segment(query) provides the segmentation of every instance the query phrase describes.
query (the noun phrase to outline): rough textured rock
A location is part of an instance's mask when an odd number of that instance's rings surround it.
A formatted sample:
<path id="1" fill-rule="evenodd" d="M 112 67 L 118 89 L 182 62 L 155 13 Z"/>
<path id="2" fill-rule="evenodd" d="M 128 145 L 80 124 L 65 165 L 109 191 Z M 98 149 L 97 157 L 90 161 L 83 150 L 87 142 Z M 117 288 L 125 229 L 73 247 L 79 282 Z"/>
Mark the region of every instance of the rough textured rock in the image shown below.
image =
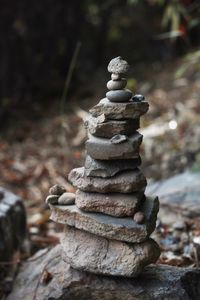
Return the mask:
<path id="1" fill-rule="evenodd" d="M 118 120 L 117 122 L 116 120 L 104 121 L 102 123 L 102 118 L 96 117 L 98 118 L 95 118 L 91 116 L 90 115 L 86 121 L 85 120 L 85 125 L 89 132 L 91 134 L 95 136 L 100 137 L 110 138 L 117 134 L 121 134 L 130 135 L 134 133 L 140 126 L 140 124 L 139 119 Z"/>
<path id="2" fill-rule="evenodd" d="M 122 56 L 119 56 L 111 60 L 109 64 L 108 65 L 108 72 L 116 74 L 126 74 L 129 68 L 129 64 L 124 60 L 120 57 Z"/>
<path id="3" fill-rule="evenodd" d="M 73 193 L 66 192 L 64 193 L 59 197 L 58 202 L 59 205 L 71 205 L 75 203 L 75 194 Z"/>
<path id="4" fill-rule="evenodd" d="M 76 187 L 82 191 L 90 192 L 105 193 L 113 192 L 130 193 L 144 189 L 146 185 L 146 179 L 140 170 L 138 169 L 127 171 L 122 172 L 110 178 L 102 178 L 98 177 L 94 178 L 92 177 L 88 177 L 84 175 L 84 167 L 76 168 L 72 170 L 69 174 L 68 178 L 71 183 Z"/>
<path id="5" fill-rule="evenodd" d="M 157 213 L 158 213 L 159 205 L 158 199 L 147 198 L 143 205 L 141 209 L 145 215 L 145 220 L 144 224 L 136 224 L 133 219 L 129 217 L 125 218 L 117 218 L 103 214 L 99 213 L 90 213 L 84 212 L 78 209 L 75 205 L 71 206 L 51 206 L 52 213 L 51 214 L 51 219 L 55 222 L 68 225 L 80 229 L 87 231 L 96 235 L 111 239 L 133 243 L 139 243 L 145 241 L 153 231 L 155 229 Z"/>
<path id="6" fill-rule="evenodd" d="M 16 251 L 21 251 L 24 253 L 29 251 L 29 243 L 28 234 L 26 226 L 26 215 L 24 206 L 21 198 L 17 196 L 5 189 L 0 187 L 0 261 L 5 261 L 3 262 L 11 261 L 13 256 Z M 0 278 L 6 274 L 9 268 L 9 264 L 7 265 L 0 265 Z"/>
<path id="7" fill-rule="evenodd" d="M 196 268 L 181 268 L 164 265 L 155 265 L 147 266 L 138 278 L 123 278 L 90 274 L 88 272 L 78 271 L 71 268 L 69 264 L 63 262 L 61 255 L 61 244 L 51 250 L 45 249 L 40 251 L 29 261 L 22 264 L 14 284 L 12 293 L 7 298 L 7 300 L 33 300 L 34 298 L 38 300 L 115 300 L 165 300 L 194 300 L 200 299 L 200 269 Z M 52 276 L 52 279 L 46 282 L 41 281 L 44 269 Z"/>
<path id="8" fill-rule="evenodd" d="M 90 212 L 99 212 L 118 217 L 133 216 L 139 206 L 140 201 L 143 197 L 143 193 L 134 193 L 130 194 L 112 193 L 103 194 L 97 193 L 88 193 L 78 190 L 76 193 L 76 206 L 80 209 Z"/>
<path id="9" fill-rule="evenodd" d="M 92 158 L 102 160 L 124 159 L 130 159 L 137 158 L 139 155 L 139 147 L 142 142 L 142 135 L 137 132 L 136 133 L 130 136 L 123 143 L 114 144 L 108 139 L 96 137 L 90 135 L 88 140 L 86 142 L 86 150 L 87 152 Z"/>
<path id="10" fill-rule="evenodd" d="M 108 89 L 111 90 L 120 90 L 126 87 L 127 81 L 126 79 L 122 79 L 118 80 L 112 80 L 108 81 L 107 86 Z"/>
<path id="11" fill-rule="evenodd" d="M 124 89 L 120 90 L 110 91 L 106 93 L 106 97 L 112 102 L 116 102 L 120 103 L 122 102 L 126 102 L 130 100 L 132 96 L 133 95 L 131 91 L 127 89 L 123 90 Z"/>
<path id="12" fill-rule="evenodd" d="M 90 113 L 91 113 L 93 117 L 97 117 L 103 115 L 106 119 L 107 120 L 111 119 L 115 120 L 126 119 L 137 119 L 148 111 L 149 105 L 146 101 L 138 102 L 134 102 L 132 101 L 124 103 L 116 103 L 109 101 L 107 98 L 103 98 L 97 105 L 90 109 Z"/>
<path id="13" fill-rule="evenodd" d="M 85 162 L 85 167 L 84 171 L 86 176 L 90 176 L 106 178 L 111 177 L 122 171 L 129 170 L 133 170 L 137 168 L 141 163 L 141 159 L 140 157 L 135 159 L 130 160 L 114 160 L 110 161 L 104 160 L 96 160 L 92 158 L 89 156 L 87 156 Z"/>
<path id="14" fill-rule="evenodd" d="M 92 273 L 116 276 L 135 277 L 143 270 L 146 265 L 156 262 L 160 254 L 160 250 L 157 244 L 151 239 L 139 244 L 133 244 L 121 242 L 119 241 L 109 240 L 105 238 L 96 236 L 90 233 L 67 226 L 66 225 L 61 242 L 63 249 L 63 259 L 74 268 L 80 270 L 87 271 Z"/>

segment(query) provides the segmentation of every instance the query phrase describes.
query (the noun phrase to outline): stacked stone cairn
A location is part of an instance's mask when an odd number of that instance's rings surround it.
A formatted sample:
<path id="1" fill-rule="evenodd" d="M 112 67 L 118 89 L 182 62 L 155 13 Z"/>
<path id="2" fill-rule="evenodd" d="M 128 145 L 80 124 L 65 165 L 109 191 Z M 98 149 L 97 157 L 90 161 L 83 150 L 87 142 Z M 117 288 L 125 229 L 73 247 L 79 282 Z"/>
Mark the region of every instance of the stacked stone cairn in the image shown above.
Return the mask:
<path id="1" fill-rule="evenodd" d="M 73 169 L 70 173 L 68 179 L 77 189 L 76 195 L 67 192 L 57 185 L 50 189 L 50 196 L 48 196 L 47 201 L 52 211 L 51 219 L 59 223 L 65 224 L 65 228 L 61 242 L 63 250 L 63 259 L 76 269 L 98 274 L 117 276 L 134 277 L 141 273 L 146 265 L 156 262 L 160 254 L 159 245 L 149 236 L 155 228 L 159 205 L 158 198 L 150 198 L 145 196 L 146 179 L 139 168 L 141 161 L 139 150 L 142 140 L 142 135 L 136 131 L 140 124 L 140 117 L 147 112 L 149 106 L 142 95 L 133 95 L 130 90 L 125 89 L 127 82 L 123 75 L 127 73 L 129 66 L 120 56 L 111 60 L 108 66 L 108 70 L 111 74 L 111 79 L 107 84 L 108 91 L 106 97 L 90 110 L 90 115 L 85 122 L 88 133 L 88 139 L 86 143 L 87 154 L 84 167 Z"/>

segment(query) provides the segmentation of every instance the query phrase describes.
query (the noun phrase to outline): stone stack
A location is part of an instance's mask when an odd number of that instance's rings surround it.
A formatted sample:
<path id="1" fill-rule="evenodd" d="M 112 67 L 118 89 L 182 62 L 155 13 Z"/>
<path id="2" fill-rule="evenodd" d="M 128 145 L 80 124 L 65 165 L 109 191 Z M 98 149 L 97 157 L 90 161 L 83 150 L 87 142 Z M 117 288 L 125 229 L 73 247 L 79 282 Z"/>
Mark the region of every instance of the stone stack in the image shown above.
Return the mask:
<path id="1" fill-rule="evenodd" d="M 125 88 L 127 82 L 123 75 L 127 73 L 129 66 L 120 56 L 109 62 L 108 70 L 111 74 L 111 79 L 107 84 L 108 91 L 106 97 L 90 110 L 90 115 L 85 122 L 88 133 L 88 139 L 86 143 L 87 154 L 84 167 L 73 169 L 69 175 L 69 179 L 77 189 L 75 197 L 75 205 L 61 205 L 51 204 L 52 213 L 51 218 L 56 222 L 65 224 L 65 230 L 61 243 L 63 247 L 63 259 L 76 269 L 82 270 L 98 274 L 134 277 L 140 273 L 146 265 L 153 263 L 158 259 L 160 252 L 158 245 L 149 237 L 155 228 L 159 204 L 158 199 L 145 197 L 146 179 L 139 168 L 141 161 L 139 150 L 142 140 L 142 135 L 136 131 L 140 125 L 140 116 L 147 112 L 149 106 L 142 95 L 133 95 L 131 91 Z"/>

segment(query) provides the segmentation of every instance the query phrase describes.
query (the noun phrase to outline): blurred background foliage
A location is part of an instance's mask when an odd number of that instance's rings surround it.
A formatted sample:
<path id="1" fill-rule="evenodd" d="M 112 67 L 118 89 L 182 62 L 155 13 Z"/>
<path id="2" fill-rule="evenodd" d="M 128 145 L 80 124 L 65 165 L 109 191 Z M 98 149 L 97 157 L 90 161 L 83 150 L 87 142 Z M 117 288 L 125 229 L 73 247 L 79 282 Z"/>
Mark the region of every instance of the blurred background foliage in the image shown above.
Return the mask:
<path id="1" fill-rule="evenodd" d="M 200 10 L 200 4 L 198 0 L 109 0 L 105 1 L 95 0 L 61 0 L 57 1 L 53 0 L 33 1 L 22 0 L 18 1 L 3 1 L 1 2 L 0 19 L 0 101 L 1 105 L 0 112 L 1 121 L 14 109 L 22 107 L 28 108 L 32 103 L 42 103 L 54 99 L 58 99 L 66 94 L 63 90 L 66 80 L 68 81 L 69 92 L 73 94 L 74 90 L 80 85 L 90 80 L 99 69 L 105 68 L 110 58 L 119 55 L 124 56 L 133 66 L 139 62 L 146 64 L 154 62 L 166 63 L 181 55 L 193 50 L 192 54 L 187 55 L 183 64 L 177 72 L 177 77 L 184 73 L 191 63 L 199 64 L 199 51 L 194 51 L 199 44 L 200 28 L 199 20 Z M 71 73 L 69 74 L 70 65 L 77 48 L 81 45 L 71 70 L 74 79 L 70 82 Z M 134 77 L 129 85 L 135 86 Z"/>

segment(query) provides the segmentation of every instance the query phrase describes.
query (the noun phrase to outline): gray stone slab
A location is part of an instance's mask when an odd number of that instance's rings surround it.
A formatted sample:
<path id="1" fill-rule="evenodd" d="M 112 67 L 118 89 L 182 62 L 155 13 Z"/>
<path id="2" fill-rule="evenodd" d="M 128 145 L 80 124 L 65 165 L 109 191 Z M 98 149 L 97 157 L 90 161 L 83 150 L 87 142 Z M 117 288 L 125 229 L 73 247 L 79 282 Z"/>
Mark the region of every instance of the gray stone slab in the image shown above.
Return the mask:
<path id="1" fill-rule="evenodd" d="M 194 217 L 200 215 L 200 173 L 188 170 L 180 174 L 171 177 L 165 180 L 161 181 L 148 185 L 147 190 L 147 194 L 153 196 L 158 194 L 161 204 L 169 206 L 174 209 L 178 208 L 182 213 L 182 215 Z"/>
<path id="2" fill-rule="evenodd" d="M 95 136 L 100 137 L 110 138 L 117 134 L 124 134 L 128 136 L 132 134 L 140 127 L 139 120 L 140 119 L 135 119 L 119 120 L 115 120 L 103 121 L 102 123 L 102 118 L 89 116 L 87 120 L 85 122 L 86 129 L 88 129 L 89 133 Z"/>
<path id="3" fill-rule="evenodd" d="M 13 290 L 6 300 L 33 300 L 34 298 L 38 300 L 119 300 L 192 300 L 196 300 L 200 299 L 200 268 L 182 268 L 165 265 L 155 265 L 147 266 L 138 278 L 126 278 L 110 276 L 97 275 L 75 270 L 62 260 L 62 245 L 58 245 L 50 250 L 49 248 L 38 251 L 30 260 L 23 263 L 14 282 Z M 52 279 L 45 282 L 41 280 L 44 268 L 51 274 Z"/>
<path id="4" fill-rule="evenodd" d="M 122 103 L 118 103 L 110 102 L 107 98 L 103 98 L 97 105 L 92 108 L 91 108 L 89 112 L 91 113 L 93 117 L 97 117 L 102 115 L 104 116 L 106 120 L 113 119 L 113 120 L 128 119 L 136 119 L 140 117 L 148 111 L 149 105 L 146 101 L 137 102 L 129 101 L 131 102 Z"/>
<path id="5" fill-rule="evenodd" d="M 84 171 L 86 176 L 107 178 L 111 177 L 122 171 L 129 170 L 133 170 L 137 168 L 141 163 L 141 158 L 123 160 L 110 160 L 112 161 L 104 160 L 96 160 L 92 158 L 89 156 L 87 156 L 85 162 L 85 167 Z"/>
<path id="6" fill-rule="evenodd" d="M 96 274 L 110 275 L 114 276 L 135 277 L 140 273 L 141 273 L 145 266 L 151 263 L 155 263 L 160 254 L 159 246 L 151 238 L 142 243 L 133 244 L 112 240 L 97 236 L 82 230 L 79 230 L 73 227 L 66 226 L 61 240 L 61 244 L 63 248 L 63 259 L 74 268 L 79 270 L 86 271 Z"/>
<path id="7" fill-rule="evenodd" d="M 74 205 L 70 206 L 64 206 L 50 205 L 51 211 L 51 219 L 55 222 L 68 225 L 94 234 L 100 236 L 111 239 L 133 243 L 139 243 L 144 241 L 148 238 L 155 228 L 157 215 L 159 209 L 159 205 L 158 198 L 147 198 L 143 205 L 141 209 L 145 215 L 145 222 L 142 224 L 138 224 L 134 222 L 133 218 L 117 218 L 103 214 L 99 213 L 90 213 L 84 212 L 79 209 Z"/>
<path id="8" fill-rule="evenodd" d="M 126 138 L 128 139 L 123 142 L 123 143 L 114 144 L 111 140 L 103 138 L 95 137 L 89 134 L 89 138 L 86 142 L 86 148 L 87 154 L 91 156 L 92 158 L 102 160 L 123 159 L 130 159 L 137 158 L 139 155 L 139 148 L 142 142 L 142 135 L 137 132 L 136 133 Z"/>
<path id="9" fill-rule="evenodd" d="M 88 193 L 78 190 L 76 193 L 76 200 L 75 202 L 77 207 L 82 210 L 90 212 L 99 212 L 113 216 L 119 217 L 123 217 L 132 216 L 132 218 L 134 214 L 138 209 L 144 193 L 133 193 L 129 194 L 115 193 L 99 194 L 101 193 Z"/>
<path id="10" fill-rule="evenodd" d="M 74 186 L 82 191 L 88 192 L 107 193 L 112 192 L 127 193 L 131 193 L 137 191 L 143 190 L 146 186 L 146 179 L 141 171 L 138 169 L 127 171 L 122 172 L 112 177 L 108 178 L 93 177 L 89 177 L 85 176 L 84 167 L 79 168 L 72 169 L 69 174 L 68 179 Z"/>

